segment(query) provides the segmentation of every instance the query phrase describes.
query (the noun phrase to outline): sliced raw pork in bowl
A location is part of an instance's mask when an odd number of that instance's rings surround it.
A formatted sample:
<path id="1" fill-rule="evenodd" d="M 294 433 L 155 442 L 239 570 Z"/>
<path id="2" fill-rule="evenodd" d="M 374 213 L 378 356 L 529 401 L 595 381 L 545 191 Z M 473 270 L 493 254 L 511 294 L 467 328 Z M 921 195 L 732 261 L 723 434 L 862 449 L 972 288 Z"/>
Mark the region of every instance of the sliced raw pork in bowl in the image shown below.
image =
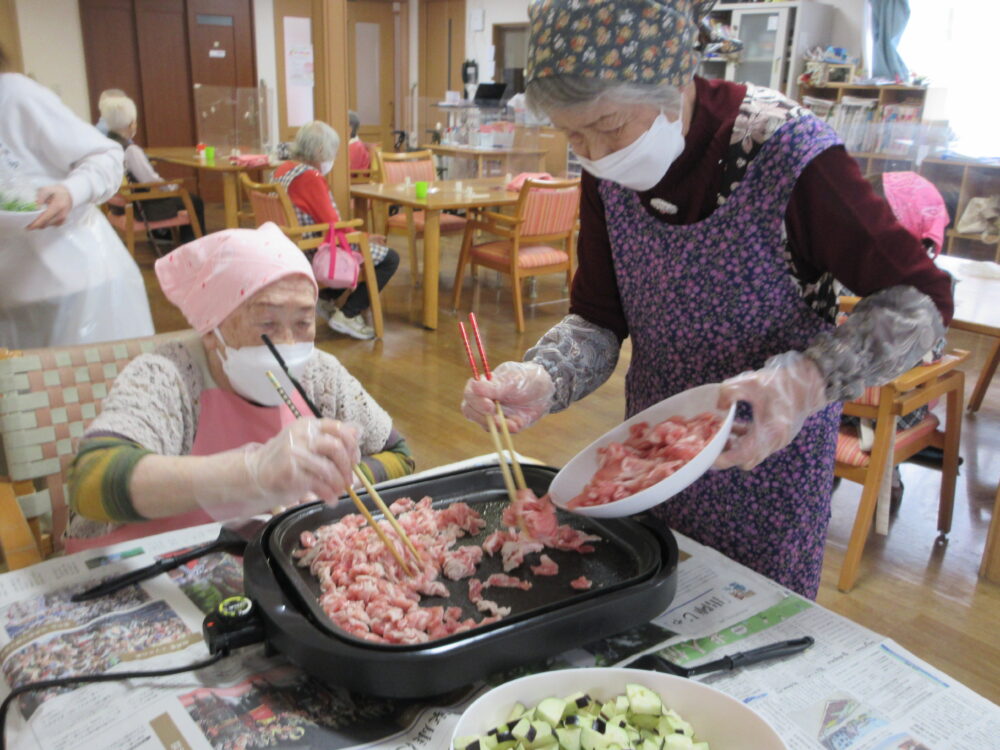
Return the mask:
<path id="1" fill-rule="evenodd" d="M 567 463 L 552 481 L 548 492 L 555 506 L 578 514 L 607 518 L 628 516 L 648 509 L 672 497 L 690 485 L 710 468 L 725 446 L 735 416 L 735 404 L 725 413 L 716 409 L 720 384 L 707 384 L 677 394 L 648 408 L 601 436 Z"/>

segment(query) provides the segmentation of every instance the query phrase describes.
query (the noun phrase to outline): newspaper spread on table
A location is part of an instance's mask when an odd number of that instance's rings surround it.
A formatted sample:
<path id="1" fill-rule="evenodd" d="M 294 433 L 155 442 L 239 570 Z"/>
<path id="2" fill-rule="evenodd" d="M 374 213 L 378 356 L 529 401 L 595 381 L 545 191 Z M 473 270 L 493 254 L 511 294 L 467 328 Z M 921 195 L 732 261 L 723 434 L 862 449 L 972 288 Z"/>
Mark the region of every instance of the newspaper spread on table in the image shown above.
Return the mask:
<path id="1" fill-rule="evenodd" d="M 886 639 L 788 591 L 710 549 L 677 534 L 681 555 L 677 592 L 669 609 L 649 624 L 491 680 L 493 684 L 534 670 L 622 665 L 649 651 L 688 666 L 733 652 L 810 634 L 817 641 L 811 649 L 786 659 L 696 678 L 752 706 L 774 726 L 791 750 L 1000 750 L 1000 708 Z M 260 647 L 249 647 L 200 672 L 27 693 L 14 702 L 7 720 L 7 747 L 22 750 L 248 750 L 255 748 L 328 748 L 332 750 L 445 750 L 463 708 L 488 687 L 482 683 L 456 692 L 444 706 L 360 696 L 325 685 Z M 158 556 L 215 539 L 219 526 L 206 525 L 49 561 L 0 576 L 0 695 L 7 696 L 12 685 L 70 674 L 160 669 L 201 661 L 208 655 L 200 632 L 205 613 L 224 597 L 243 591 L 240 559 L 216 553 L 104 598 L 74 605 L 69 596 L 107 577 L 148 564 Z"/>

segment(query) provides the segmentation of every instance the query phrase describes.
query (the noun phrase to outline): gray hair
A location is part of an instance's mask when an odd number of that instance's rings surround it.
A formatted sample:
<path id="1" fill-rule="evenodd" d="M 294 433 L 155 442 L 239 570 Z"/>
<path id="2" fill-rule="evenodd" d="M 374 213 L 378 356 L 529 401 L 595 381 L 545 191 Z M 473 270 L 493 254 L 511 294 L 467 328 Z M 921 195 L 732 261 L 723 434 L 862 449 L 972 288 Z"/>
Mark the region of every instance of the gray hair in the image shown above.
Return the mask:
<path id="1" fill-rule="evenodd" d="M 127 96 L 126 92 L 120 89 L 116 88 L 108 89 L 102 91 L 99 96 L 99 103 L 104 101 L 109 98 L 116 97 L 125 97 Z"/>
<path id="2" fill-rule="evenodd" d="M 322 162 L 335 160 L 340 144 L 340 138 L 338 134 L 331 126 L 321 121 L 312 121 L 300 127 L 291 148 L 291 157 L 299 161 L 311 164 L 318 164 Z"/>
<path id="3" fill-rule="evenodd" d="M 558 75 L 531 80 L 526 87 L 525 96 L 528 107 L 539 115 L 548 115 L 552 110 L 573 107 L 606 99 L 622 104 L 645 104 L 661 109 L 670 117 L 680 116 L 682 104 L 681 89 L 674 85 L 666 83 L 643 84 L 569 75 Z"/>
<path id="4" fill-rule="evenodd" d="M 128 96 L 110 96 L 103 99 L 99 104 L 99 110 L 102 118 L 110 131 L 121 133 L 137 120 L 137 109 L 135 103 Z"/>
<path id="5" fill-rule="evenodd" d="M 352 139 L 356 137 L 361 123 L 359 114 L 354 111 L 349 111 L 348 113 L 350 129 L 350 136 Z"/>

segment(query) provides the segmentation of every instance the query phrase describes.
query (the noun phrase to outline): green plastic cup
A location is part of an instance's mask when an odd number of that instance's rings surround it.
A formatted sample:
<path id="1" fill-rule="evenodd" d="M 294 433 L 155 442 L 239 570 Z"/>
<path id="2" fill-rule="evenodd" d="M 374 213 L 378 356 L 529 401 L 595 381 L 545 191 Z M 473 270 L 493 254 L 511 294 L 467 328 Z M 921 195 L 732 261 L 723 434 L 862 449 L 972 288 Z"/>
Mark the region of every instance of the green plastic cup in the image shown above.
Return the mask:
<path id="1" fill-rule="evenodd" d="M 215 147 L 211 146 L 206 146 L 205 151 L 204 149 L 206 161 L 210 163 L 214 162 L 215 158 Z"/>
<path id="2" fill-rule="evenodd" d="M 415 195 L 418 199 L 422 199 L 427 197 L 428 193 L 428 181 L 417 181 L 415 184 Z"/>

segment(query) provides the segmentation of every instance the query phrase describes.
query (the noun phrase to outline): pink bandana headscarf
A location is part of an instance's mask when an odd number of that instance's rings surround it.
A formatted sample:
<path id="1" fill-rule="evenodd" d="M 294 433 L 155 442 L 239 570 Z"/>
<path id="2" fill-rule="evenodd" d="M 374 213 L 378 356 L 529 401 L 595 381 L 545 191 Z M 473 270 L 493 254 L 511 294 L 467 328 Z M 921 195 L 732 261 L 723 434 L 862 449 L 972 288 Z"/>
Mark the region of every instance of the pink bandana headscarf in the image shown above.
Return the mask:
<path id="1" fill-rule="evenodd" d="M 181 246 L 155 263 L 155 271 L 162 289 L 169 300 L 180 309 L 191 326 L 202 334 L 212 331 L 241 304 L 263 288 L 280 279 L 293 275 L 305 275 L 317 288 L 311 266 L 301 250 L 273 223 L 267 223 L 256 229 L 230 229 L 210 234 Z"/>
<path id="2" fill-rule="evenodd" d="M 950 221 L 943 198 L 934 185 L 926 179 L 914 172 L 887 172 L 882 175 L 883 190 L 888 203 L 900 224 L 920 240 L 929 239 L 935 244 L 936 252 L 940 252 L 943 245 L 945 230 Z"/>

